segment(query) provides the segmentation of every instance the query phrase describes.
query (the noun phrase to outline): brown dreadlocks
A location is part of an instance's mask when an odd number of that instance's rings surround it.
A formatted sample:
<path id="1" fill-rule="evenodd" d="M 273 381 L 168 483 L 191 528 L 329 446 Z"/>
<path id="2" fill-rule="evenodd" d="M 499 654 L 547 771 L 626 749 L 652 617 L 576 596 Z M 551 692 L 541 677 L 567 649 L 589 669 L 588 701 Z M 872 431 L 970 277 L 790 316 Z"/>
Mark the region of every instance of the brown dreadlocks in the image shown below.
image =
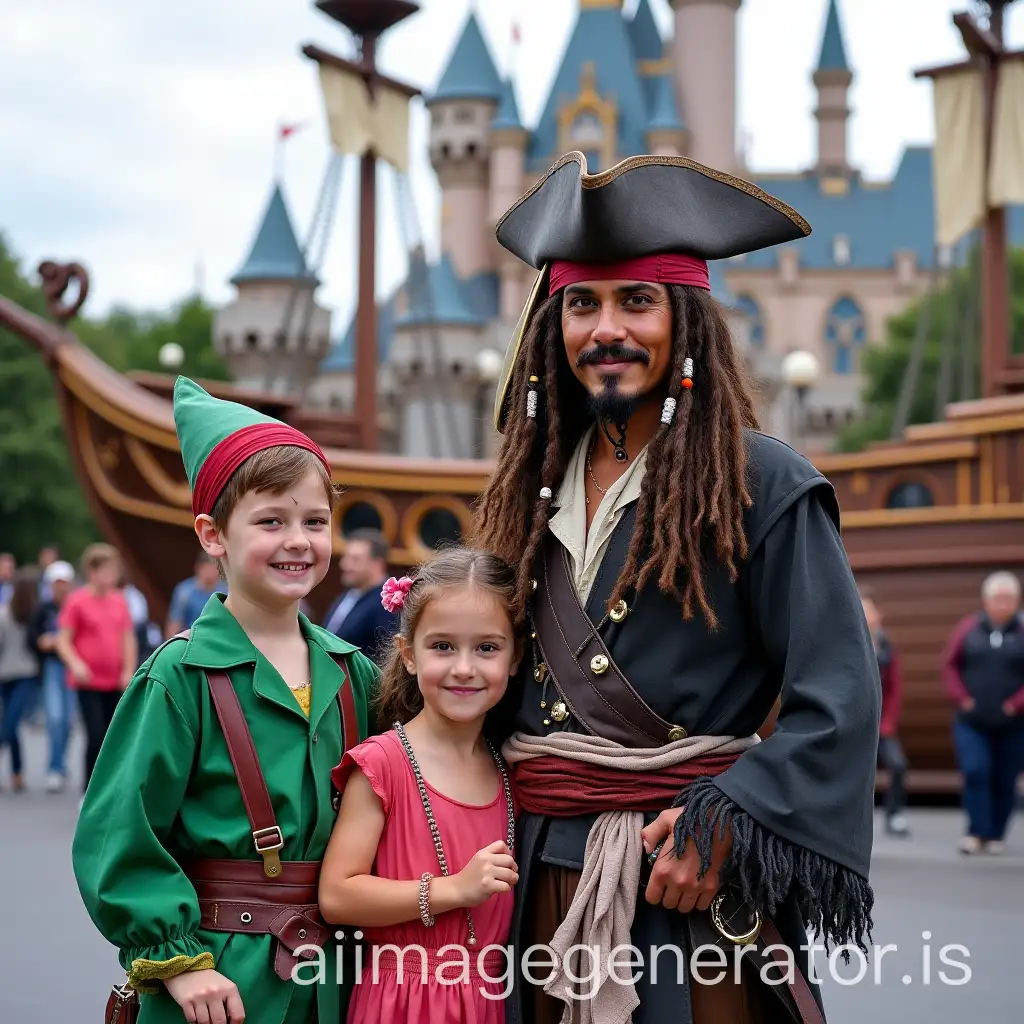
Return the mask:
<path id="1" fill-rule="evenodd" d="M 609 601 L 611 607 L 632 587 L 638 591 L 655 575 L 660 589 L 680 601 L 685 619 L 691 618 L 695 602 L 712 629 L 718 625 L 705 588 L 702 552 L 706 543 L 735 581 L 738 563 L 748 555 L 742 513 L 751 503 L 746 484 L 746 448 L 742 429 L 758 426 L 745 370 L 735 351 L 721 308 L 705 289 L 668 284 L 674 323 L 674 353 L 665 391 L 678 401 L 672 425 L 660 428 L 648 445 L 645 475 L 626 561 Z M 590 421 L 586 392 L 568 367 L 561 330 L 562 291 L 546 299 L 533 316 L 509 390 L 512 405 L 496 471 L 478 505 L 475 542 L 518 567 L 519 614 L 525 608 L 535 558 L 546 531 L 553 499 L 537 497 L 544 486 L 556 496 L 571 456 Z M 527 387 L 530 375 L 539 377 L 538 416 L 534 420 L 525 416 Z M 681 387 L 684 359 L 689 356 L 694 364 L 693 389 Z"/>

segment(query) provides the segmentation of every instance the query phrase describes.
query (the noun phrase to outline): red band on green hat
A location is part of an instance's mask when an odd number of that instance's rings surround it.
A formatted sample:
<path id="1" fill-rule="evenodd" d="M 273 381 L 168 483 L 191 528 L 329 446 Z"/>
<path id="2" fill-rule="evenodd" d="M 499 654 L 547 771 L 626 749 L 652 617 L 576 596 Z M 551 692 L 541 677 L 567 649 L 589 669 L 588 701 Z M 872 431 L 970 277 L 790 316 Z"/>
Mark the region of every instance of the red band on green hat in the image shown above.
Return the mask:
<path id="1" fill-rule="evenodd" d="M 585 281 L 612 280 L 685 285 L 710 290 L 709 268 L 706 261 L 685 254 L 669 253 L 637 258 L 614 264 L 585 263 L 557 260 L 552 263 L 549 278 L 549 296 L 568 285 Z"/>
<path id="2" fill-rule="evenodd" d="M 317 456 L 330 473 L 330 466 L 323 452 L 313 441 L 300 431 L 284 424 L 272 423 L 258 423 L 238 429 L 215 446 L 199 471 L 193 491 L 192 504 L 194 515 L 210 515 L 214 505 L 232 475 L 245 460 L 259 452 L 276 446 L 289 446 L 301 448 L 311 452 Z"/>

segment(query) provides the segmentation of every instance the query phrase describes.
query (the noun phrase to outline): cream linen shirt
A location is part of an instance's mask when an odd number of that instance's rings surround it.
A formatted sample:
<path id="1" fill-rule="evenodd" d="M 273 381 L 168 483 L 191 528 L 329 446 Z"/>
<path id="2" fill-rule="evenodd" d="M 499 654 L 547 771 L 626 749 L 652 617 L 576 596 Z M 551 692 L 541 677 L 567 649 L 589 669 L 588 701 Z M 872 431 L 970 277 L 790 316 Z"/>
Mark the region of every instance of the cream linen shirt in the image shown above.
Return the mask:
<path id="1" fill-rule="evenodd" d="M 597 509 L 588 535 L 586 519 L 586 500 L 587 456 L 597 425 L 593 424 L 585 433 L 569 462 L 563 482 L 552 505 L 557 509 L 549 520 L 549 529 L 568 551 L 575 585 L 582 604 L 586 603 L 612 534 L 626 507 L 640 496 L 646 461 L 646 446 L 623 475 L 609 488 Z"/>

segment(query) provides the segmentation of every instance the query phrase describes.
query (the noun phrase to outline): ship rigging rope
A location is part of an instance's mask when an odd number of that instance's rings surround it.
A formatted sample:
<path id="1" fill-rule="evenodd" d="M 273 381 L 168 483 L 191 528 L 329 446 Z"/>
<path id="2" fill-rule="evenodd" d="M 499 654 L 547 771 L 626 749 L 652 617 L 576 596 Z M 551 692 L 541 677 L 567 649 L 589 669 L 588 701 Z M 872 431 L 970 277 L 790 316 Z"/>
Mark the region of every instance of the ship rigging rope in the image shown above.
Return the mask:
<path id="1" fill-rule="evenodd" d="M 890 440 L 897 440 L 901 437 L 907 425 L 913 401 L 917 393 L 920 375 L 936 303 L 936 295 L 939 273 L 938 248 L 933 250 L 926 291 L 918 310 L 915 335 L 902 381 L 890 431 Z"/>
<path id="2" fill-rule="evenodd" d="M 279 330 L 272 339 L 271 354 L 264 386 L 267 391 L 289 392 L 302 368 L 302 359 L 295 359 L 286 380 L 280 380 L 282 360 L 285 356 L 300 296 L 304 296 L 304 304 L 300 314 L 300 327 L 296 334 L 296 342 L 300 348 L 304 344 L 315 306 L 315 289 L 311 287 L 310 278 L 317 275 L 326 252 L 338 194 L 340 190 L 344 163 L 341 157 L 332 151 L 323 178 L 310 225 L 295 268 L 296 279 L 290 290 Z M 322 232 L 316 261 L 310 262 L 309 254 L 317 237 L 318 230 Z"/>
<path id="3" fill-rule="evenodd" d="M 430 278 L 430 270 L 426 257 L 422 231 L 408 175 L 390 168 L 395 191 L 397 216 L 409 262 L 409 306 L 419 301 L 425 331 L 416 330 L 414 335 L 423 368 L 422 383 L 426 385 L 424 400 L 425 412 L 431 436 L 431 452 L 439 457 L 464 458 L 472 457 L 469 443 L 458 426 L 453 402 L 447 400 L 444 385 L 446 375 Z M 436 419 L 438 406 L 444 412 L 448 443 L 447 452 L 441 444 Z"/>

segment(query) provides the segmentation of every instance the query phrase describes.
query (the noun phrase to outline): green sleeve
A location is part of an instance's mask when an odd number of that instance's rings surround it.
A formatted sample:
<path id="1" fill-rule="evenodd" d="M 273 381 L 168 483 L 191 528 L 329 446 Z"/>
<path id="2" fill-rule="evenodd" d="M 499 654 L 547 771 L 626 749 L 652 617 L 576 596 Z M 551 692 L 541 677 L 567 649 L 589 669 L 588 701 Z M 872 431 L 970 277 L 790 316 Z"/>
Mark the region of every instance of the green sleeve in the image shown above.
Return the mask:
<path id="1" fill-rule="evenodd" d="M 196 729 L 163 683 L 152 677 L 147 664 L 141 668 L 121 698 L 103 744 L 79 816 L 72 849 L 73 866 L 84 904 L 98 930 L 120 950 L 120 959 L 132 986 L 146 991 L 153 979 L 171 977 L 184 971 L 215 967 L 213 955 L 196 937 L 200 915 L 195 889 L 165 845 L 185 793 L 197 748 Z"/>

